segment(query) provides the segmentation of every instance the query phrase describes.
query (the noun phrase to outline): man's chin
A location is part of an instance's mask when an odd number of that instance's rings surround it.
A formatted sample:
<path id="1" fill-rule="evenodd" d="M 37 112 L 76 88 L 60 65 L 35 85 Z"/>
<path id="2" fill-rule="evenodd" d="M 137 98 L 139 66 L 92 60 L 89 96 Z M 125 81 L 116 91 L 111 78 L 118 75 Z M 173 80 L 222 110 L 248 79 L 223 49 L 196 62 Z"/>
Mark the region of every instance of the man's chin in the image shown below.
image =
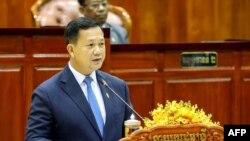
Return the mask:
<path id="1" fill-rule="evenodd" d="M 102 19 L 98 19 L 96 20 L 97 22 L 100 26 L 104 24 L 106 21 L 107 20 Z"/>
<path id="2" fill-rule="evenodd" d="M 101 68 L 103 66 L 101 65 L 96 65 L 92 67 L 93 70 L 97 70 Z"/>

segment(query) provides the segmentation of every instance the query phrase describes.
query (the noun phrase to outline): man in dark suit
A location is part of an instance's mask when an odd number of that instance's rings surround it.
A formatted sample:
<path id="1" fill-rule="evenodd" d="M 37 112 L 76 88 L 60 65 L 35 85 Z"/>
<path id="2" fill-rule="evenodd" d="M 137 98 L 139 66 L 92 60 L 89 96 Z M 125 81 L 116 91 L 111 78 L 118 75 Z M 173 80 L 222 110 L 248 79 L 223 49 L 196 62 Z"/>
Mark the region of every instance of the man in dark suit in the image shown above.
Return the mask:
<path id="1" fill-rule="evenodd" d="M 70 22 L 65 29 L 65 37 L 67 45 L 67 50 L 70 56 L 70 60 L 63 70 L 46 81 L 36 88 L 33 93 L 31 106 L 27 126 L 26 141 L 108 141 L 116 141 L 123 137 L 124 131 L 124 121 L 130 118 L 132 110 L 125 105 L 112 91 L 105 86 L 105 83 L 114 89 L 126 102 L 130 104 L 128 88 L 124 81 L 116 77 L 99 70 L 105 58 L 105 41 L 103 31 L 96 22 L 86 17 L 80 17 Z M 97 104 L 91 104 L 93 98 Z M 90 80 L 88 84 L 87 78 Z M 99 116 L 95 115 L 99 112 Z M 91 92 L 92 96 L 89 95 Z"/>
<path id="2" fill-rule="evenodd" d="M 127 44 L 128 42 L 128 38 L 127 33 L 125 29 L 119 26 L 112 24 L 106 22 L 107 17 L 108 13 L 108 0 L 78 0 L 78 1 L 80 5 L 80 12 L 85 16 L 94 19 L 98 24 L 104 28 L 110 28 L 110 32 L 111 36 L 110 35 L 111 43 L 112 44 Z"/>

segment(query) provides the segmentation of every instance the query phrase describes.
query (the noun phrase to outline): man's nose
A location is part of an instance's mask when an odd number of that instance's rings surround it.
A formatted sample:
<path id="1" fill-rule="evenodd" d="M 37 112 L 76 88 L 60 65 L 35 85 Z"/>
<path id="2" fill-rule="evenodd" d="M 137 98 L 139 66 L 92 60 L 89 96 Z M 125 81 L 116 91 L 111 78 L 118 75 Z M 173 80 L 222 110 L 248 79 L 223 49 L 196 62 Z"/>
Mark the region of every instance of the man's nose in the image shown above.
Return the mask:
<path id="1" fill-rule="evenodd" d="M 94 49 L 94 54 L 96 55 L 100 54 L 100 48 L 97 44 Z"/>
<path id="2" fill-rule="evenodd" d="M 107 7 L 105 5 L 101 4 L 98 5 L 99 10 L 105 10 Z"/>

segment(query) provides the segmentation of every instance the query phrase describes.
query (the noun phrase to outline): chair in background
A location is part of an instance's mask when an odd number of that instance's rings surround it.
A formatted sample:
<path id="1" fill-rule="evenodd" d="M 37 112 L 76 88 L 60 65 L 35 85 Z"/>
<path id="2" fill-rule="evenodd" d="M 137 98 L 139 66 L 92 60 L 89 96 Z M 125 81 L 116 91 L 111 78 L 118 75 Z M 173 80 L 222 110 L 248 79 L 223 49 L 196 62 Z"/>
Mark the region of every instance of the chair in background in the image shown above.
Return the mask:
<path id="1" fill-rule="evenodd" d="M 31 10 L 33 17 L 34 23 L 36 27 L 57 26 L 66 26 L 71 20 L 81 16 L 84 16 L 80 13 L 79 9 L 79 5 L 77 0 L 38 0 L 32 5 Z M 109 4 L 109 9 L 107 21 L 109 23 L 118 25 L 124 27 L 127 31 L 128 35 L 128 39 L 130 39 L 131 35 L 132 27 L 132 23 L 131 18 L 127 11 L 124 8 L 117 6 Z"/>

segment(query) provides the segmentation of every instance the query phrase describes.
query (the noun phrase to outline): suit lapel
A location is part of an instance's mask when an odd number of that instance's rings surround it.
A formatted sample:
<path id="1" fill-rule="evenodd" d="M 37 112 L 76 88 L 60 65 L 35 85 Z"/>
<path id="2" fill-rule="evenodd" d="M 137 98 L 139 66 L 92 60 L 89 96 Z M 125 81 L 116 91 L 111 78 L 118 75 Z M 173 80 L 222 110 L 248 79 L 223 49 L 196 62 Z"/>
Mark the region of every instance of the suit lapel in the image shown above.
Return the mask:
<path id="1" fill-rule="evenodd" d="M 112 114 L 113 116 L 113 111 L 112 111 L 114 108 L 114 98 L 112 94 L 109 89 L 104 86 L 102 82 L 104 79 L 109 85 L 110 83 L 109 81 L 104 78 L 107 78 L 103 75 L 102 75 L 100 71 L 96 71 L 97 77 L 97 78 L 99 85 L 102 95 L 105 107 L 106 113 L 106 122 L 104 128 L 103 138 L 105 139 L 105 136 L 108 135 L 108 131 L 112 129 L 109 128 L 112 126 L 110 126 L 114 120 Z"/>
<path id="2" fill-rule="evenodd" d="M 100 134 L 97 123 L 96 124 L 95 118 L 93 114 L 89 104 L 80 87 L 73 75 L 68 66 L 64 69 L 61 80 L 62 84 L 61 87 L 72 100 L 83 113 L 87 118 L 92 125 L 98 133 L 100 136 Z"/>

